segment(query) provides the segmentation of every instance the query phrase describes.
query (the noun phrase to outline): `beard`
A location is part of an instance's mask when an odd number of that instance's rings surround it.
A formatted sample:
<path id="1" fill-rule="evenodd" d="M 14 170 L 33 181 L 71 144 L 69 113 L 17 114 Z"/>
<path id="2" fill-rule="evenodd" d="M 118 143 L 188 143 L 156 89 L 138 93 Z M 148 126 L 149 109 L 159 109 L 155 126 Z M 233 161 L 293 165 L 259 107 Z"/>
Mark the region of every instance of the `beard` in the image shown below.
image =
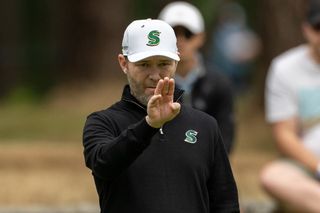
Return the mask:
<path id="1" fill-rule="evenodd" d="M 147 106 L 148 102 L 152 95 L 149 95 L 145 94 L 145 90 L 141 83 L 136 82 L 135 80 L 131 78 L 127 75 L 127 79 L 130 87 L 131 94 L 142 104 L 146 106 Z"/>

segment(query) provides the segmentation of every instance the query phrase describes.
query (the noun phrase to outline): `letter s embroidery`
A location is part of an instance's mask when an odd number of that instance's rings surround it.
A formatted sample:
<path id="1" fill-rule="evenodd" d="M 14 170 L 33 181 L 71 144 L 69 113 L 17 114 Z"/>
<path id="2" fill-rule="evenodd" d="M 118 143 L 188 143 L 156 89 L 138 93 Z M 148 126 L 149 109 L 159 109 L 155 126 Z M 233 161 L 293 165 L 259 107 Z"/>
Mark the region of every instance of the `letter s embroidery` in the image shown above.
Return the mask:
<path id="1" fill-rule="evenodd" d="M 149 40 L 147 44 L 149 46 L 155 46 L 159 45 L 160 41 L 159 35 L 160 37 L 160 32 L 156 30 L 154 30 L 152 31 L 148 34 L 148 38 Z"/>
<path id="2" fill-rule="evenodd" d="M 196 137 L 198 133 L 197 131 L 193 130 L 188 130 L 185 134 L 186 137 L 184 141 L 190 143 L 191 143 L 193 144 L 197 142 L 197 137 Z"/>

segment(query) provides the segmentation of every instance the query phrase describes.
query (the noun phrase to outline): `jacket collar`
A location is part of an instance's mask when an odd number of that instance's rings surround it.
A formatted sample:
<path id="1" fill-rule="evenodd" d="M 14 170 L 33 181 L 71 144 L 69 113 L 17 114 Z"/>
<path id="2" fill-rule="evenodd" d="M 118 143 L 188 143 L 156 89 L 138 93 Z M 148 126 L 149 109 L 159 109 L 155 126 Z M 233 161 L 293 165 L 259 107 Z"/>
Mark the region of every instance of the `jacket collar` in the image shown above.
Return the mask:
<path id="1" fill-rule="evenodd" d="M 146 106 L 142 104 L 131 94 L 129 84 L 125 85 L 123 90 L 122 97 L 121 99 L 125 101 L 131 102 L 145 109 L 146 109 Z M 174 101 L 177 102 L 181 102 L 181 100 L 180 100 L 184 91 L 180 89 L 176 88 L 175 87 L 174 96 Z"/>

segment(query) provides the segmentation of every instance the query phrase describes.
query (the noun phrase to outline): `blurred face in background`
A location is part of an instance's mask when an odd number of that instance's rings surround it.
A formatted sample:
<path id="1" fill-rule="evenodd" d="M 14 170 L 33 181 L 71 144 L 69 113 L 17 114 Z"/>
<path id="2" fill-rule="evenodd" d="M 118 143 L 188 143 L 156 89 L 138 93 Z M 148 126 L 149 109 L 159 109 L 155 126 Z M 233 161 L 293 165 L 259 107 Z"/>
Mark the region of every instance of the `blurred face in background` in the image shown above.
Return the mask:
<path id="1" fill-rule="evenodd" d="M 131 90 L 132 95 L 142 104 L 146 105 L 151 97 L 153 95 L 158 82 L 160 79 L 164 79 L 166 77 L 172 78 L 174 76 L 177 66 L 178 62 L 172 59 L 162 56 L 153 56 L 133 63 L 128 61 L 121 53 L 118 57 L 119 63 L 123 71 L 127 75 L 127 79 Z"/>
<path id="2" fill-rule="evenodd" d="M 314 24 L 312 25 L 308 23 L 304 23 L 303 25 L 303 29 L 304 35 L 306 39 L 310 46 L 312 53 L 316 60 L 320 62 L 320 22 L 316 24 Z"/>
<path id="3" fill-rule="evenodd" d="M 182 63 L 185 61 L 192 60 L 195 56 L 195 55 L 202 46 L 204 42 L 204 33 L 194 34 L 189 30 L 186 28 L 182 26 L 177 26 L 172 28 L 174 29 L 177 39 L 177 42 L 178 50 L 180 54 L 180 58 Z"/>

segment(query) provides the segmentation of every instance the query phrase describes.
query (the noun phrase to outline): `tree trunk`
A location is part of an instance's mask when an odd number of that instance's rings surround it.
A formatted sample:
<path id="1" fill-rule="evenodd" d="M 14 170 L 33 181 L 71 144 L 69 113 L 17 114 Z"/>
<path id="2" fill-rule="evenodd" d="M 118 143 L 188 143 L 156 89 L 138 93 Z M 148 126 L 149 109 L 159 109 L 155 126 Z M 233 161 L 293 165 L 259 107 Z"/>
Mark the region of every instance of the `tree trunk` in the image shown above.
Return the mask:
<path id="1" fill-rule="evenodd" d="M 286 50 L 304 42 L 304 40 L 301 28 L 304 17 L 306 5 L 306 0 L 260 0 L 257 6 L 257 17 L 248 17 L 252 19 L 257 19 L 256 24 L 257 24 L 256 29 L 260 36 L 263 44 L 262 54 L 253 78 L 255 83 L 254 87 L 257 91 L 258 104 L 262 110 L 263 109 L 264 103 L 264 98 L 265 78 L 272 59 Z"/>

